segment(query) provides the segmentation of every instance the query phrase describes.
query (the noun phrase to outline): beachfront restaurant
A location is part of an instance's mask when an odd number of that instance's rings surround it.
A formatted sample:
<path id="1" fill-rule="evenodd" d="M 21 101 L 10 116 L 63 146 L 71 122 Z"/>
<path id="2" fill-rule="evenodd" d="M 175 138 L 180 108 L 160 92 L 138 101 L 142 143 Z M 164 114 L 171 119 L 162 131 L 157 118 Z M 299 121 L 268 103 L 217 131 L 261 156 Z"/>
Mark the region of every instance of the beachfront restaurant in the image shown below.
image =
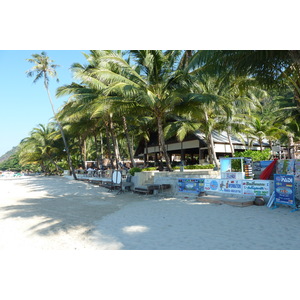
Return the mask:
<path id="1" fill-rule="evenodd" d="M 167 151 L 171 160 L 175 164 L 183 161 L 186 165 L 193 164 L 204 164 L 209 162 L 208 153 L 208 149 L 204 134 L 199 131 L 197 131 L 192 134 L 188 135 L 181 143 L 174 137 L 167 140 L 166 143 Z M 153 161 L 157 162 L 159 159 L 161 151 L 159 146 L 157 132 L 150 135 L 150 141 L 146 144 L 144 140 L 140 142 L 135 154 L 137 156 L 144 159 L 145 162 Z M 226 132 L 217 133 L 219 132 L 213 131 L 212 138 L 213 136 L 214 146 L 218 160 L 222 157 L 231 155 L 230 143 Z M 249 149 L 247 141 L 240 141 L 236 136 L 231 136 L 231 139 L 235 152 L 240 152 Z M 255 141 L 250 148 L 252 150 L 260 150 L 259 144 Z M 269 148 L 268 141 L 263 141 L 263 149 Z"/>

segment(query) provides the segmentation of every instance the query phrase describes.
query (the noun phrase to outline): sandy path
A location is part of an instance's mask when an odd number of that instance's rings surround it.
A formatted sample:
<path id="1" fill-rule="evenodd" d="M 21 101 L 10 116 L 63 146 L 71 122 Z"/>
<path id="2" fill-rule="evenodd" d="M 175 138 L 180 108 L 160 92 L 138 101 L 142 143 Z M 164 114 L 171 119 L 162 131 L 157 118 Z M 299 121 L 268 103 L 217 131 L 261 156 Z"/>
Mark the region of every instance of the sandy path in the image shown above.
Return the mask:
<path id="1" fill-rule="evenodd" d="M 167 249 L 171 250 L 180 249 L 190 250 L 195 249 L 215 250 L 231 249 L 235 250 L 252 249 L 300 249 L 300 241 L 297 232 L 300 222 L 300 211 L 291 213 L 289 208 L 283 207 L 273 210 L 263 207 L 253 206 L 241 208 L 226 205 L 202 204 L 195 201 L 195 196 L 186 197 L 182 194 L 175 197 L 166 197 L 142 196 L 130 193 L 121 194 L 109 193 L 106 189 L 83 183 L 59 177 L 26 177 L 17 179 L 0 179 L 0 249 L 62 249 L 66 250 L 123 249 Z"/>

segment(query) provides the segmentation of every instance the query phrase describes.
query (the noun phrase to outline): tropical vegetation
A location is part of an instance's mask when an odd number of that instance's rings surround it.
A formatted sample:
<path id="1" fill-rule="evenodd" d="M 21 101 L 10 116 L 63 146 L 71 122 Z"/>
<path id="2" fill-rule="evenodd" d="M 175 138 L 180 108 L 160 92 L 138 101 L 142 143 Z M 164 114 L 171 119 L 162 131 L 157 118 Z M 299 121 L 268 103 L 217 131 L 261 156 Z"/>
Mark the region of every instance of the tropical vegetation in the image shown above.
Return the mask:
<path id="1" fill-rule="evenodd" d="M 295 141 L 300 141 L 300 80 L 299 51 L 230 51 L 152 50 L 107 51 L 93 50 L 83 54 L 87 62 L 83 65 L 75 62 L 70 69 L 73 75 L 74 81 L 57 88 L 56 97 L 68 96 L 68 101 L 55 113 L 49 90 L 50 77 L 57 78 L 56 66 L 46 53 L 35 54 L 27 61 L 35 65 L 26 74 L 34 77 L 34 83 L 42 78 L 53 112 L 53 121 L 48 124 L 40 124 L 19 145 L 18 159 L 21 166 L 39 167 L 44 172 L 60 172 L 68 167 L 73 174 L 75 168 L 84 167 L 84 161 L 95 160 L 99 166 L 106 160 L 114 165 L 127 160 L 132 168 L 136 167 L 134 153 L 141 140 L 146 146 L 152 133 L 157 133 L 161 154 L 156 162 L 157 166 L 163 162 L 169 171 L 174 169 L 166 148 L 166 141 L 175 136 L 180 142 L 190 133 L 196 131 L 201 132 L 208 146 L 209 163 L 218 166 L 214 142 L 212 136 L 214 132 L 226 132 L 231 149 L 231 156 L 238 156 L 232 145 L 231 135 L 238 136 L 250 148 L 253 142 L 258 142 L 263 153 L 263 141 L 268 140 L 270 145 L 285 145 L 289 150 L 292 158 Z"/>

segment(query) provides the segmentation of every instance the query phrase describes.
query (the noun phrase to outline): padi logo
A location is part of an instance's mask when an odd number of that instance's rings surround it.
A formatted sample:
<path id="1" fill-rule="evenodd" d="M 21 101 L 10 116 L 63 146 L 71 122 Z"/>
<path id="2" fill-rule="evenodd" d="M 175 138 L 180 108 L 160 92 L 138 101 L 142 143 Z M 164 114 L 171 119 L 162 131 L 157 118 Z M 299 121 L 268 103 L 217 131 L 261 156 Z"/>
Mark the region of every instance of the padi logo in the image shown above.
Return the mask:
<path id="1" fill-rule="evenodd" d="M 293 179 L 292 177 L 278 176 L 277 178 L 276 176 L 276 181 L 278 181 L 286 183 L 293 183 Z"/>

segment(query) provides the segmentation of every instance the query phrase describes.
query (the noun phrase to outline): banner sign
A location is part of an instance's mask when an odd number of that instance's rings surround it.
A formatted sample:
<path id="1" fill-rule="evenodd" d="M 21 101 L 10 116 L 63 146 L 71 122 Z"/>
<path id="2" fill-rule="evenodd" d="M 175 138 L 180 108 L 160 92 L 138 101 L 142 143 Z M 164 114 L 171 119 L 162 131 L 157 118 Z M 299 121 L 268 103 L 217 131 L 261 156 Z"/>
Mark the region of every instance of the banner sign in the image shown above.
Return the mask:
<path id="1" fill-rule="evenodd" d="M 242 192 L 242 180 L 219 180 L 219 192 L 237 194 L 241 194 Z"/>
<path id="2" fill-rule="evenodd" d="M 261 196 L 270 196 L 270 182 L 265 180 L 244 180 L 243 183 L 243 193 L 244 195 Z"/>
<path id="3" fill-rule="evenodd" d="M 222 172 L 221 174 L 221 178 L 224 179 L 237 179 L 237 173 L 235 172 Z"/>
<path id="4" fill-rule="evenodd" d="M 215 179 L 205 179 L 204 188 L 205 191 L 218 192 L 219 192 L 219 180 Z"/>
<path id="5" fill-rule="evenodd" d="M 238 194 L 253 196 L 270 196 L 270 189 L 271 191 L 270 181 L 266 180 L 241 180 L 221 179 L 187 178 L 179 178 L 178 181 L 178 192 L 199 193 L 204 191 L 211 192 Z M 278 183 L 283 184 L 277 179 L 278 187 L 282 187 Z M 295 192 L 293 187 L 293 196 L 294 198 Z M 285 188 L 291 188 L 288 184 Z M 283 176 L 290 176 L 288 175 L 280 175 Z"/>
<path id="6" fill-rule="evenodd" d="M 290 175 L 274 174 L 274 179 L 275 201 L 275 205 L 278 204 L 284 204 L 288 205 L 295 206 L 295 192 L 294 179 L 294 175 Z"/>
<path id="7" fill-rule="evenodd" d="M 199 193 L 204 191 L 204 185 L 205 179 L 197 179 L 185 178 L 181 178 L 179 179 L 178 180 L 178 191 L 180 192 L 195 193 Z"/>
<path id="8" fill-rule="evenodd" d="M 242 180 L 238 180 L 210 179 L 205 179 L 204 189 L 205 191 L 216 192 L 226 193 L 241 194 L 242 192 Z"/>
<path id="9" fill-rule="evenodd" d="M 281 174 L 294 175 L 294 171 L 295 161 L 294 159 L 288 159 L 286 160 L 278 160 L 277 163 L 276 168 L 276 172 L 277 174 Z"/>
<path id="10" fill-rule="evenodd" d="M 220 169 L 221 173 L 226 172 L 231 172 L 231 159 L 227 158 L 221 158 L 220 161 Z"/>
<path id="11" fill-rule="evenodd" d="M 295 162 L 294 169 L 295 167 L 295 181 L 300 181 L 300 159 L 296 159 Z"/>
<path id="12" fill-rule="evenodd" d="M 221 172 L 221 179 L 238 179 L 240 180 L 244 179 L 245 175 L 245 172 Z"/>

